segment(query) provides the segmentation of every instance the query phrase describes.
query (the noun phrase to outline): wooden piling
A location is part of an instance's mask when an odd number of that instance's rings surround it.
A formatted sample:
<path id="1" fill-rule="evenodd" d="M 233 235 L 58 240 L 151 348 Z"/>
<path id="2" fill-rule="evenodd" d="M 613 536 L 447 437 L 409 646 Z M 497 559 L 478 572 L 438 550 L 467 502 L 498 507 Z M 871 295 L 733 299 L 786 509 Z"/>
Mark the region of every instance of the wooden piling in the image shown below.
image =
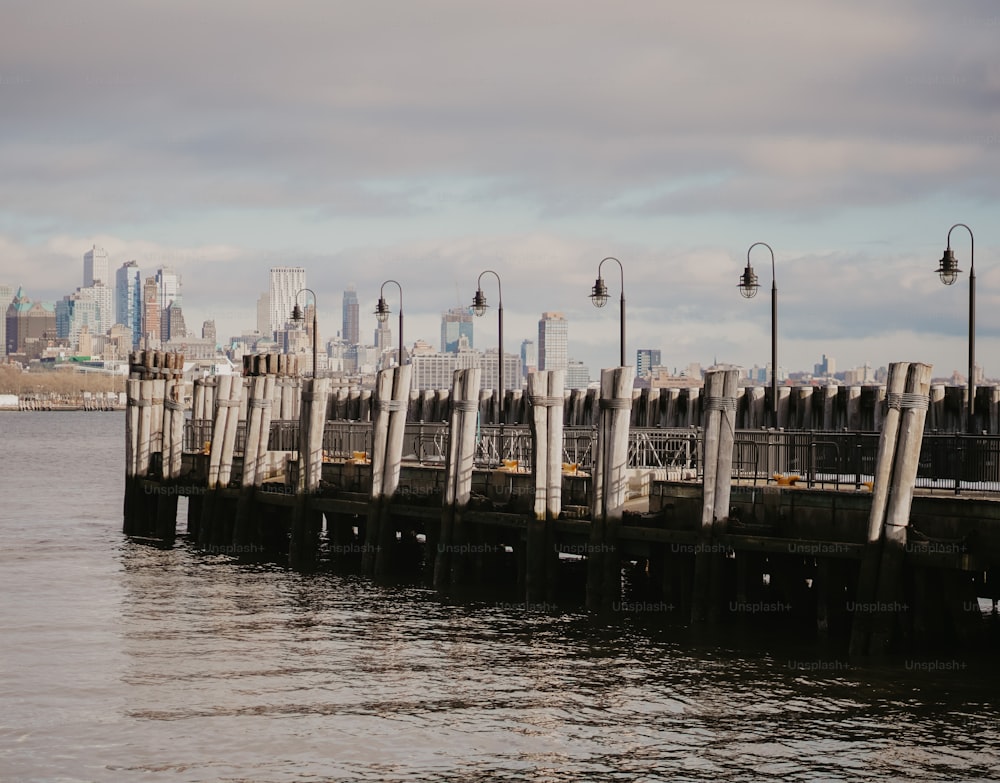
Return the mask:
<path id="1" fill-rule="evenodd" d="M 692 622 L 698 623 L 714 618 L 718 608 L 722 575 L 721 564 L 722 553 L 715 551 L 714 540 L 717 534 L 723 532 L 729 513 L 733 448 L 735 428 L 737 369 L 710 371 L 706 376 L 706 394 L 703 415 L 704 445 L 704 471 L 702 512 L 695 558 L 694 584 L 692 598 Z"/>
<path id="2" fill-rule="evenodd" d="M 535 488 L 533 509 L 534 517 L 528 521 L 526 540 L 525 593 L 529 604 L 553 598 L 558 557 L 555 547 L 553 523 L 561 514 L 562 468 L 563 396 L 563 370 L 532 372 L 528 377 L 529 400 L 531 405 L 532 467 Z"/>
<path id="3" fill-rule="evenodd" d="M 330 378 L 309 378 L 304 382 L 300 409 L 300 436 L 297 493 L 292 522 L 289 546 L 289 565 L 298 570 L 308 570 L 315 565 L 321 517 L 310 508 L 312 498 L 319 490 L 322 475 L 323 453 L 323 439 Z"/>
<path id="4" fill-rule="evenodd" d="M 248 405 L 249 414 L 240 485 L 240 495 L 238 500 L 233 540 L 236 545 L 244 547 L 258 542 L 254 511 L 254 501 L 256 489 L 262 482 L 267 453 L 267 444 L 270 428 L 272 400 L 271 395 L 274 380 L 273 376 L 260 374 L 251 379 L 252 383 L 249 388 Z"/>
<path id="5" fill-rule="evenodd" d="M 626 366 L 602 370 L 599 407 L 600 411 L 597 436 L 597 451 L 592 481 L 590 538 L 587 554 L 587 607 L 592 610 L 607 611 L 621 598 L 621 560 L 618 548 L 618 532 L 623 515 L 628 483 L 627 467 L 628 431 L 631 410 L 634 367 Z"/>
<path id="6" fill-rule="evenodd" d="M 450 452 L 446 470 L 441 522 L 437 549 L 434 555 L 434 584 L 438 589 L 462 583 L 465 578 L 465 561 L 461 549 L 467 546 L 467 538 L 462 516 L 471 496 L 471 483 L 474 463 L 476 425 L 479 407 L 480 368 L 455 370 L 451 395 Z"/>
<path id="7" fill-rule="evenodd" d="M 876 464 L 867 536 L 854 608 L 850 645 L 851 655 L 881 654 L 887 651 L 892 641 L 903 602 L 901 598 L 900 573 L 906 542 L 906 535 L 926 415 L 928 407 L 931 365 L 900 362 L 889 366 L 887 409 L 883 424 Z"/>
<path id="8" fill-rule="evenodd" d="M 127 381 L 126 436 L 126 455 L 125 468 L 126 476 L 123 531 L 127 536 L 135 533 L 136 521 L 142 499 L 141 477 L 138 473 L 139 436 L 141 411 L 140 380 L 131 378 Z"/>
<path id="9" fill-rule="evenodd" d="M 406 417 L 410 398 L 410 381 L 411 365 L 397 365 L 380 371 L 377 378 L 375 407 L 376 417 L 373 425 L 372 448 L 372 476 L 365 549 L 362 560 L 364 571 L 378 578 L 386 576 L 391 568 L 396 532 L 390 516 L 390 507 L 398 486 Z"/>

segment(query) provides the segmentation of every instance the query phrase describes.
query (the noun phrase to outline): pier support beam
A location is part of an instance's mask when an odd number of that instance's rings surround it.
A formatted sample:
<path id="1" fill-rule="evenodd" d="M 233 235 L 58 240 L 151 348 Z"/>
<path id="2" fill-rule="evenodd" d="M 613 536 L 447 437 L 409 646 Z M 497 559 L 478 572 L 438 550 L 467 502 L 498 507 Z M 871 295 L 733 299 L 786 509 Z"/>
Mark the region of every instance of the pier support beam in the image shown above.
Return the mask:
<path id="1" fill-rule="evenodd" d="M 897 635 L 906 607 L 902 586 L 902 565 L 905 553 L 910 512 L 929 397 L 931 366 L 927 364 L 901 362 L 890 365 L 887 389 L 887 412 L 884 420 L 877 459 L 867 539 L 854 609 L 850 649 L 851 655 L 876 655 L 888 652 Z"/>
<path id="2" fill-rule="evenodd" d="M 725 554 L 717 551 L 714 542 L 717 536 L 725 532 L 730 510 L 733 453 L 736 416 L 738 369 L 726 369 L 706 373 L 706 397 L 703 410 L 704 458 L 703 505 L 695 563 L 692 611 L 692 622 L 697 623 L 717 619 L 721 603 L 724 560 Z"/>
<path id="3" fill-rule="evenodd" d="M 362 558 L 363 572 L 383 579 L 391 570 L 396 541 L 394 524 L 390 514 L 390 506 L 398 488 L 405 424 L 410 395 L 411 365 L 400 365 L 381 370 L 377 377 L 375 406 L 376 416 L 373 426 L 372 451 L 372 475 L 365 548 Z"/>
<path id="4" fill-rule="evenodd" d="M 554 598 L 556 573 L 558 561 L 552 524 L 561 514 L 563 409 L 564 401 L 564 374 L 562 370 L 536 371 L 528 375 L 528 391 L 532 414 L 530 420 L 532 439 L 532 471 L 535 485 L 534 492 L 533 518 L 528 521 L 526 545 L 525 594 L 528 605 Z"/>
<path id="5" fill-rule="evenodd" d="M 480 368 L 455 370 L 451 395 L 450 448 L 446 470 L 441 521 L 434 561 L 434 586 L 439 589 L 463 583 L 465 578 L 465 558 L 461 552 L 468 542 L 462 515 L 470 499 L 475 450 L 475 435 L 479 406 Z"/>
<path id="6" fill-rule="evenodd" d="M 618 547 L 618 531 L 621 524 L 627 492 L 628 481 L 627 460 L 629 423 L 631 411 L 634 368 L 629 366 L 602 370 L 596 457 L 592 484 L 591 529 L 587 555 L 587 608 L 593 611 L 609 611 L 621 598 L 621 556 Z"/>
<path id="7" fill-rule="evenodd" d="M 329 378 L 311 378 L 305 380 L 301 397 L 300 414 L 300 436 L 297 491 L 291 527 L 289 546 L 289 565 L 296 570 L 308 570 L 315 565 L 320 524 L 316 513 L 310 508 L 312 497 L 318 492 L 322 475 L 323 451 L 323 438 L 329 386 Z"/>

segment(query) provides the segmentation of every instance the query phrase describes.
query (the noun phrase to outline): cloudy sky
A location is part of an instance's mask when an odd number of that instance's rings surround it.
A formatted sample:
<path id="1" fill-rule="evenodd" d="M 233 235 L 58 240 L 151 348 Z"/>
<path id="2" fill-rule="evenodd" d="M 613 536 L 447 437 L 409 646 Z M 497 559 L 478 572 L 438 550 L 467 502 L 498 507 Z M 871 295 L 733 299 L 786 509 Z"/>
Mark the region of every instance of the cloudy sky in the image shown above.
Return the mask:
<path id="1" fill-rule="evenodd" d="M 82 254 L 95 243 L 110 251 L 113 267 L 133 258 L 146 266 L 171 265 L 182 273 L 188 326 L 215 317 L 222 337 L 254 327 L 254 305 L 274 265 L 303 265 L 318 296 L 321 334 L 340 330 L 342 290 L 353 283 L 360 295 L 363 336 L 375 330 L 374 308 L 383 280 L 402 284 L 407 344 L 420 337 L 437 346 L 441 311 L 470 303 L 480 271 L 494 269 L 502 279 L 506 349 L 536 335 L 541 312 L 562 311 L 570 321 L 570 354 L 597 370 L 618 364 L 618 266 L 603 265 L 612 300 L 600 311 L 587 299 L 602 257 L 616 256 L 624 267 L 628 349 L 659 348 L 668 367 L 716 360 L 748 367 L 769 362 L 771 259 L 766 247 L 753 250 L 762 293 L 744 301 L 735 287 L 753 242 L 773 247 L 779 299 L 779 363 L 790 370 L 809 369 L 827 353 L 842 368 L 904 360 L 931 362 L 938 376 L 967 368 L 970 233 L 956 228 L 951 241 L 963 272 L 955 286 L 943 287 L 934 273 L 953 223 L 968 223 L 976 237 L 977 360 L 990 378 L 1000 377 L 1000 3 L 909 0 L 722 3 L 546 1 L 370 0 L 363 2 L 7 2 L 0 13 L 0 283 L 23 285 L 31 298 L 54 300 L 82 284 Z M 496 345 L 496 318 L 477 319 L 476 346 Z M 483 290 L 495 306 L 497 281 L 488 275 Z M 394 286 L 385 289 L 394 314 L 398 296 Z"/>

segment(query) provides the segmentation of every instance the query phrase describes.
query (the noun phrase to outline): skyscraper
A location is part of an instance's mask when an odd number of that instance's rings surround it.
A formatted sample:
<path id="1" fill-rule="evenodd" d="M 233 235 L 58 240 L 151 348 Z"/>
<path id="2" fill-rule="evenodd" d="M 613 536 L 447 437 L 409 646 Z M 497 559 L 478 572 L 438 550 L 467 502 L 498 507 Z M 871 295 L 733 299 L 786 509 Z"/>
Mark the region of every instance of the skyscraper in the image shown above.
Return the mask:
<path id="1" fill-rule="evenodd" d="M 171 268 L 166 266 L 157 268 L 155 276 L 159 291 L 159 305 L 161 312 L 171 305 L 174 305 L 179 308 L 182 304 L 181 287 L 181 276 Z"/>
<path id="2" fill-rule="evenodd" d="M 359 303 L 355 287 L 351 285 L 343 292 L 343 306 L 342 329 L 341 335 L 344 342 L 349 345 L 355 345 L 360 342 L 359 319 Z"/>
<path id="3" fill-rule="evenodd" d="M 95 245 L 84 254 L 83 286 L 88 287 L 94 285 L 95 281 L 100 281 L 109 287 L 115 284 L 111 276 L 109 255 L 106 250 Z"/>
<path id="4" fill-rule="evenodd" d="M 257 300 L 256 330 L 260 335 L 269 340 L 274 339 L 270 329 L 270 315 L 269 292 L 263 292 Z"/>
<path id="5" fill-rule="evenodd" d="M 159 288 L 155 275 L 144 279 L 142 298 L 142 328 L 141 346 L 147 349 L 158 348 L 160 341 L 160 322 L 161 318 Z"/>
<path id="6" fill-rule="evenodd" d="M 544 312 L 538 326 L 538 370 L 545 370 L 566 369 L 568 365 L 568 323 L 564 316 L 561 312 Z"/>
<path id="7" fill-rule="evenodd" d="M 468 343 L 468 348 L 473 348 L 473 317 L 468 308 L 451 308 L 441 316 L 441 337 L 440 350 L 444 353 L 453 353 L 458 351 L 461 336 L 466 336 Z"/>
<path id="8" fill-rule="evenodd" d="M 306 276 L 304 267 L 272 267 L 270 271 L 269 302 L 270 319 L 269 328 L 270 332 L 269 339 L 276 339 L 275 335 L 290 320 L 293 309 L 296 303 L 296 294 L 306 287 Z M 304 310 L 307 302 L 303 301 L 300 305 Z"/>
<path id="9" fill-rule="evenodd" d="M 529 340 L 523 340 L 521 344 L 520 353 L 523 374 L 526 376 L 531 372 L 537 369 L 538 360 L 537 355 L 536 345 L 535 341 Z"/>
<path id="10" fill-rule="evenodd" d="M 116 323 L 124 325 L 131 330 L 133 348 L 138 346 L 142 328 L 142 294 L 143 276 L 136 260 L 132 260 L 125 263 L 116 270 L 115 281 L 116 311 Z"/>
<path id="11" fill-rule="evenodd" d="M 0 356 L 5 356 L 7 351 L 6 340 L 6 311 L 8 306 L 12 303 L 14 296 L 14 291 L 11 285 L 0 285 Z"/>
<path id="12" fill-rule="evenodd" d="M 637 377 L 644 377 L 651 374 L 652 367 L 657 366 L 661 366 L 661 351 L 656 349 L 638 349 L 636 356 L 636 373 Z"/>

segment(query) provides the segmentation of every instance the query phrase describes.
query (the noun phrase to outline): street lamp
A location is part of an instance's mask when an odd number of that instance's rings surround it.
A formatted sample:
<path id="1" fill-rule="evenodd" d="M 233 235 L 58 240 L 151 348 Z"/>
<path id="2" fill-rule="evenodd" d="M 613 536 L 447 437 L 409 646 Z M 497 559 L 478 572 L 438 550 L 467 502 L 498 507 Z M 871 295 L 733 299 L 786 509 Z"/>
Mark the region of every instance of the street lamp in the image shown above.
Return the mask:
<path id="1" fill-rule="evenodd" d="M 604 307 L 608 300 L 608 289 L 601 275 L 601 267 L 605 261 L 613 261 L 618 264 L 621 274 L 620 324 L 620 366 L 626 366 L 626 333 L 625 322 L 626 314 L 624 287 L 624 276 L 622 264 L 616 257 L 606 257 L 599 263 L 598 277 L 594 285 L 590 297 L 597 308 Z"/>
<path id="2" fill-rule="evenodd" d="M 312 295 L 314 311 L 313 316 L 312 333 L 313 361 L 312 368 L 313 378 L 318 377 L 317 351 L 317 340 L 318 336 L 317 325 L 317 315 L 318 307 L 316 294 L 309 288 L 303 288 L 296 292 L 295 297 L 295 303 L 292 313 L 292 321 L 301 325 L 304 321 L 304 313 L 298 302 L 298 298 L 300 294 L 307 292 Z"/>
<path id="3" fill-rule="evenodd" d="M 504 421 L 504 400 L 505 396 L 504 375 L 503 330 L 503 313 L 501 280 L 498 274 L 492 270 L 483 270 L 477 280 L 477 289 L 472 306 L 473 311 L 477 317 L 483 316 L 488 308 L 485 297 L 481 288 L 481 280 L 484 274 L 491 274 L 497 279 L 498 287 L 498 340 L 499 344 L 498 367 L 499 402 L 499 415 L 501 427 Z"/>
<path id="4" fill-rule="evenodd" d="M 777 328 L 777 293 L 773 249 L 767 244 L 763 242 L 756 242 L 747 249 L 747 265 L 741 277 L 738 285 L 741 295 L 746 299 L 752 298 L 756 295 L 758 288 L 757 276 L 750 263 L 750 253 L 755 246 L 762 245 L 770 250 L 772 266 L 771 323 L 772 407 L 772 424 L 776 429 L 778 425 L 778 397 Z"/>
<path id="5" fill-rule="evenodd" d="M 975 283 L 974 260 L 974 237 L 971 228 L 963 223 L 957 223 L 950 228 L 947 235 L 947 247 L 936 271 L 944 285 L 953 285 L 961 271 L 958 267 L 957 261 L 950 245 L 950 236 L 953 229 L 957 227 L 964 227 L 970 234 L 969 310 L 968 367 L 967 429 L 969 433 L 974 433 L 975 373 Z"/>
<path id="6" fill-rule="evenodd" d="M 380 296 L 375 312 L 376 317 L 381 324 L 387 321 L 390 310 L 384 298 L 384 288 L 386 284 L 391 283 L 395 284 L 399 291 L 400 306 L 399 317 L 399 347 L 398 362 L 401 367 L 403 360 L 403 348 L 404 344 L 403 329 L 403 297 L 401 285 L 396 280 L 387 280 L 382 283 L 380 290 Z"/>

